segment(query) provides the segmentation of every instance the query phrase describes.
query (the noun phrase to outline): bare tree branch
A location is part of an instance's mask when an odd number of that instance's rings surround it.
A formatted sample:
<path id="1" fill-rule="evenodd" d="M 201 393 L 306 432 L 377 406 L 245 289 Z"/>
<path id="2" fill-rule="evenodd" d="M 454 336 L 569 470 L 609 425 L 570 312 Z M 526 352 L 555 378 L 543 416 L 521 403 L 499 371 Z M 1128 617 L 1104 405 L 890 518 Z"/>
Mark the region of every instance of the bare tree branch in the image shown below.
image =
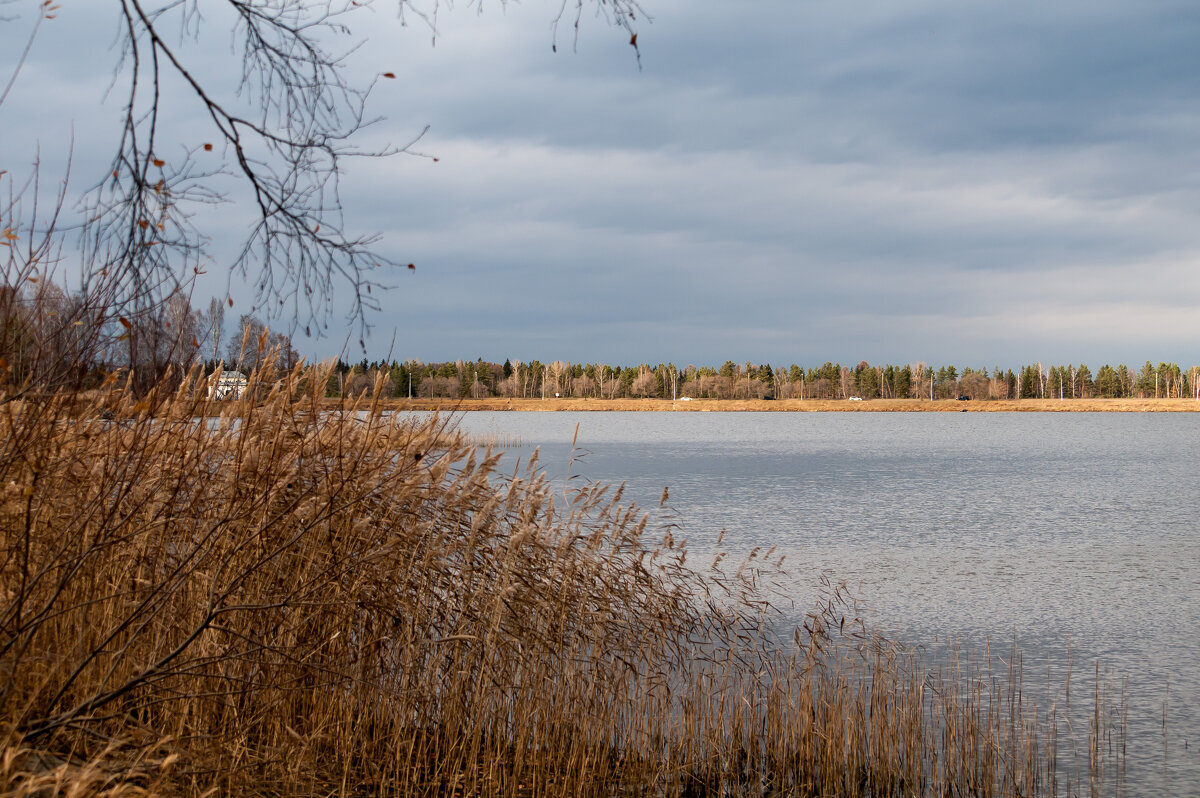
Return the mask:
<path id="1" fill-rule="evenodd" d="M 364 150 L 357 142 L 363 130 L 378 120 L 367 115 L 367 102 L 377 81 L 395 75 L 381 72 L 360 85 L 348 78 L 348 59 L 360 45 L 350 18 L 379 4 L 366 0 L 113 0 L 119 24 L 115 44 L 118 56 L 110 88 L 123 96 L 120 129 L 107 173 L 84 194 L 80 226 L 81 292 L 99 315 L 87 324 L 108 333 L 134 372 L 159 347 L 154 336 L 138 334 L 159 321 L 172 297 L 190 296 L 195 280 L 217 253 L 199 218 L 211 208 L 233 203 L 246 231 L 227 262 L 227 295 L 236 276 L 254 288 L 254 311 L 271 319 L 284 318 L 310 335 L 327 333 L 334 310 L 344 308 L 362 346 L 382 291 L 391 287 L 398 262 L 384 253 L 378 233 L 353 231 L 345 218 L 339 183 L 350 159 L 410 154 L 429 128 L 415 129 L 407 141 Z M 586 1 L 605 22 L 628 31 L 636 50 L 633 22 L 642 11 L 634 0 L 563 0 L 552 27 L 573 16 L 577 31 Z M 385 0 L 403 19 L 409 15 L 424 21 L 436 37 L 437 14 L 444 0 Z M 228 35 L 236 71 L 232 77 L 210 71 L 214 39 Z M 24 50 L 0 98 L 7 98 L 42 24 L 58 6 L 42 2 Z M 12 217 L 23 192 L 14 193 L 0 215 L 7 234 L 16 235 Z M 25 283 L 22 271 L 9 264 L 5 283 L 19 292 Z M 181 132 L 181 113 L 191 108 L 204 121 Z M 160 369 L 135 374 L 135 388 L 144 391 Z M 483 0 L 466 3 L 482 12 Z"/>

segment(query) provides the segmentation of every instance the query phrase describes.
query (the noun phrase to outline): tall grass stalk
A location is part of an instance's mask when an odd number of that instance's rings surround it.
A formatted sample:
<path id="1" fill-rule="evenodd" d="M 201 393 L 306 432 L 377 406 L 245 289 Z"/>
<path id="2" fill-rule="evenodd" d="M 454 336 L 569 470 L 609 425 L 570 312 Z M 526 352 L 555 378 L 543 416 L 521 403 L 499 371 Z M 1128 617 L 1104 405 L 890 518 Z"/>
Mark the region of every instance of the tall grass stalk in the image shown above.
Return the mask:
<path id="1" fill-rule="evenodd" d="M 535 467 L 502 474 L 495 450 L 481 449 L 437 418 L 411 423 L 366 400 L 327 409 L 323 378 L 298 369 L 275 380 L 254 377 L 244 402 L 215 402 L 198 373 L 136 398 L 114 379 L 93 394 L 5 397 L 0 402 L 0 791 L 15 793 L 349 795 L 1058 795 L 1060 709 L 1041 710 L 1022 689 L 1020 654 L 1014 650 L 1002 672 L 965 654 L 936 659 L 867 633 L 837 586 L 792 629 L 761 591 L 769 559 L 756 553 L 737 567 L 692 569 L 670 530 L 656 530 L 614 490 L 588 483 L 558 493 Z M 1088 771 L 1093 787 L 1124 749 L 1110 745 L 1109 699 L 1097 682 Z"/>

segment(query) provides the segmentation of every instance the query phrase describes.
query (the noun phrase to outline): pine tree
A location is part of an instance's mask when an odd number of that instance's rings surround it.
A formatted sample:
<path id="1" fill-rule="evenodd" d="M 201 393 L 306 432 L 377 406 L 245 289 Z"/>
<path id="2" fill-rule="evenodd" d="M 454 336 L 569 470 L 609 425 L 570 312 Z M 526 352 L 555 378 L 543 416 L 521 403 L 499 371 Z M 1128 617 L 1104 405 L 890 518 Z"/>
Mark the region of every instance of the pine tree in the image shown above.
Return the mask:
<path id="1" fill-rule="evenodd" d="M 1033 398 L 1037 398 L 1038 394 L 1038 379 L 1033 366 L 1024 366 L 1021 371 L 1020 384 L 1020 399 Z"/>

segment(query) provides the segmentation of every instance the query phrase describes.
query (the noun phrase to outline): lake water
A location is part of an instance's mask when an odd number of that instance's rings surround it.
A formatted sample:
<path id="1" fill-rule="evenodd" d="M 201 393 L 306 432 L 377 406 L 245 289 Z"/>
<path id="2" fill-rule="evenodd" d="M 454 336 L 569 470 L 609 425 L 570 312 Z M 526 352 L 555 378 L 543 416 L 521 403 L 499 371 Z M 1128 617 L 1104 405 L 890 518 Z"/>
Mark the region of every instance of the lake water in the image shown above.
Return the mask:
<path id="1" fill-rule="evenodd" d="M 1095 667 L 1130 677 L 1126 795 L 1200 795 L 1200 445 L 1200 414 L 874 413 L 507 413 L 464 413 L 458 424 L 473 434 L 521 441 L 507 456 L 526 458 L 538 446 L 542 464 L 553 475 L 570 472 L 586 480 L 627 483 L 629 497 L 652 508 L 667 486 L 676 522 L 697 552 L 710 551 L 721 529 L 731 558 L 760 546 L 786 554 L 787 591 L 805 609 L 822 576 L 849 583 L 865 603 L 868 624 L 902 640 L 928 644 L 957 637 L 1006 649 L 1015 637 L 1024 654 L 1026 683 L 1062 682 L 1069 647 L 1077 685 L 1090 691 Z M 578 424 L 578 449 L 570 454 Z"/>

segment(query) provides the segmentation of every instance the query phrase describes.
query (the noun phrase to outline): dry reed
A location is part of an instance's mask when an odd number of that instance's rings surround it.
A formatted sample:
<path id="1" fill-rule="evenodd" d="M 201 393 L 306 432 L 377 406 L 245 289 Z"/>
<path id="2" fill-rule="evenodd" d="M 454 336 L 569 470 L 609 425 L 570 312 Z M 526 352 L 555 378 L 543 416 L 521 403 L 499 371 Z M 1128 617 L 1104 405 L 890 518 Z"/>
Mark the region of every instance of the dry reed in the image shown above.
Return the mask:
<path id="1" fill-rule="evenodd" d="M 939 662 L 866 633 L 837 586 L 793 629 L 762 593 L 769 558 L 755 554 L 735 568 L 692 570 L 671 531 L 648 528 L 646 514 L 621 503 L 621 491 L 590 484 L 556 493 L 536 468 L 501 474 L 497 453 L 479 448 L 438 419 L 409 423 L 366 400 L 328 407 L 322 383 L 298 369 L 274 382 L 254 378 L 246 402 L 213 402 L 199 375 L 135 398 L 112 381 L 93 396 L 60 395 L 0 401 L 0 791 L 17 794 L 508 795 L 1058 795 L 1060 715 L 1027 699 L 1015 649 L 1002 679 L 967 656 Z M 1108 699 L 1097 682 L 1087 778 L 1101 779 L 1114 756 Z"/>

